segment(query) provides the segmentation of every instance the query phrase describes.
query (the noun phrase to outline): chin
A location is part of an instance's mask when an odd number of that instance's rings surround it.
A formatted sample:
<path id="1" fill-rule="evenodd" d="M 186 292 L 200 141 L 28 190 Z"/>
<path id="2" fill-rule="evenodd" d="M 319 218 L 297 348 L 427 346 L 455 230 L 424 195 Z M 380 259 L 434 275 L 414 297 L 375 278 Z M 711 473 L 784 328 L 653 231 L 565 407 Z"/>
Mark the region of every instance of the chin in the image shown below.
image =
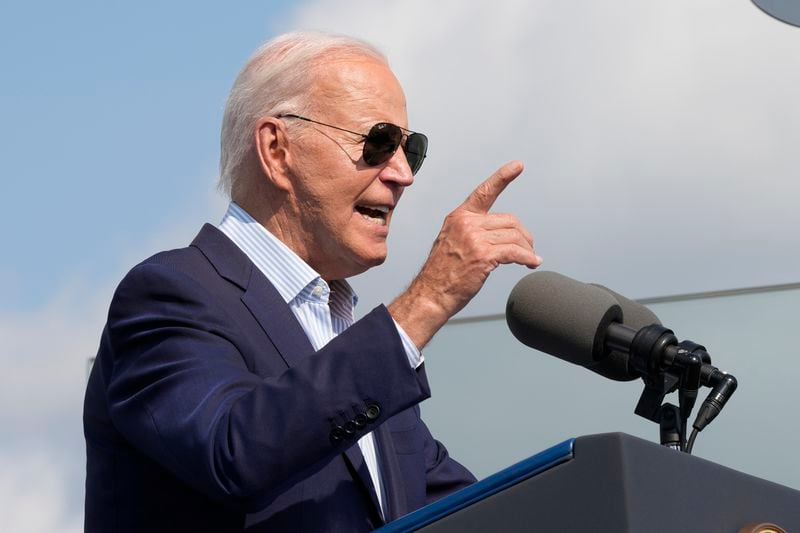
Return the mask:
<path id="1" fill-rule="evenodd" d="M 367 270 L 380 265 L 384 263 L 387 257 L 387 254 L 383 254 L 369 257 L 364 259 L 361 263 L 363 266 L 363 271 Z"/>
<path id="2" fill-rule="evenodd" d="M 356 268 L 359 270 L 350 275 L 352 276 L 363 273 L 372 268 L 380 265 L 384 263 L 387 257 L 387 253 L 384 251 L 383 253 L 379 253 L 367 255 L 363 255 L 359 258 Z"/>
<path id="3" fill-rule="evenodd" d="M 379 257 L 374 259 L 374 261 L 370 264 L 370 268 L 377 266 L 378 266 L 384 263 L 388 255 L 384 254 Z"/>

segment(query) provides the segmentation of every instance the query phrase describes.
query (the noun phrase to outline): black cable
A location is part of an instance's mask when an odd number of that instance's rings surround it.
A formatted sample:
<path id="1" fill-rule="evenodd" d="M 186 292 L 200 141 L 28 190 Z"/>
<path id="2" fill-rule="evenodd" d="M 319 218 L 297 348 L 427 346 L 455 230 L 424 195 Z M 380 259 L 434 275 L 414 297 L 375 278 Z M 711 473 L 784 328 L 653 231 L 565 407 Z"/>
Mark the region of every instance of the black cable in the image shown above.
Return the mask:
<path id="1" fill-rule="evenodd" d="M 694 428 L 688 441 L 685 452 L 688 454 L 692 454 L 692 450 L 697 434 L 700 432 L 695 428 Z"/>

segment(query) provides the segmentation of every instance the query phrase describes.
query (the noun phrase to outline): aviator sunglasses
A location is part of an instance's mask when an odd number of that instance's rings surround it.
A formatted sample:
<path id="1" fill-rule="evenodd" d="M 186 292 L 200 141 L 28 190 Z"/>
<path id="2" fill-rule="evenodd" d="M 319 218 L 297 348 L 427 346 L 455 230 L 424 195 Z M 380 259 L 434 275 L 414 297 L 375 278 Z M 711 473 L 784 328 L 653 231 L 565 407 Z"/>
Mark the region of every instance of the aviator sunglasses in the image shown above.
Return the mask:
<path id="1" fill-rule="evenodd" d="M 384 163 L 389 160 L 400 146 L 402 146 L 412 173 L 416 174 L 422 165 L 426 155 L 428 140 L 424 134 L 410 131 L 390 123 L 376 123 L 366 135 L 339 127 L 327 124 L 294 114 L 284 114 L 277 118 L 293 118 L 332 128 L 359 136 L 364 139 L 363 158 L 366 164 L 370 166 L 376 166 Z"/>

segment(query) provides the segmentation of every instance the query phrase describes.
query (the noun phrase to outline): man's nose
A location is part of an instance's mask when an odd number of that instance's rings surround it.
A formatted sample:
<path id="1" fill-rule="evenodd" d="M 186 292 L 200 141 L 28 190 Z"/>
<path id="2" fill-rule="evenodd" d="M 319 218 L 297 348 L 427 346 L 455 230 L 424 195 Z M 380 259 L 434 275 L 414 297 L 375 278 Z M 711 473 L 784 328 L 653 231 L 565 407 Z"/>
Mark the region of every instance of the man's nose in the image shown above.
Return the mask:
<path id="1" fill-rule="evenodd" d="M 414 178 L 406 157 L 405 153 L 402 147 L 398 148 L 389 160 L 380 175 L 383 181 L 392 181 L 403 187 L 407 187 L 413 184 Z"/>

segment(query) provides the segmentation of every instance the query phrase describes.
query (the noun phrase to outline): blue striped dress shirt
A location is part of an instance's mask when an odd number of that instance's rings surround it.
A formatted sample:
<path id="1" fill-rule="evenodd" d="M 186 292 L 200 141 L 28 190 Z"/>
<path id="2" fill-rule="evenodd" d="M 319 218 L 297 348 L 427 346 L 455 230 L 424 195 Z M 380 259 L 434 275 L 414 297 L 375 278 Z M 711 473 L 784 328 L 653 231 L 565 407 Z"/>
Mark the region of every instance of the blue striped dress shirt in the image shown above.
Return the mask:
<path id="1" fill-rule="evenodd" d="M 315 350 L 319 350 L 332 339 L 353 324 L 357 296 L 350 285 L 344 280 L 335 280 L 328 283 L 287 246 L 254 219 L 235 202 L 231 202 L 219 226 L 220 230 L 238 246 L 275 287 L 301 324 Z M 359 439 L 358 443 L 374 485 L 382 511 L 385 495 L 379 467 L 379 459 L 371 432 Z M 395 322 L 411 366 L 416 369 L 423 361 L 422 354 L 401 327 Z"/>

